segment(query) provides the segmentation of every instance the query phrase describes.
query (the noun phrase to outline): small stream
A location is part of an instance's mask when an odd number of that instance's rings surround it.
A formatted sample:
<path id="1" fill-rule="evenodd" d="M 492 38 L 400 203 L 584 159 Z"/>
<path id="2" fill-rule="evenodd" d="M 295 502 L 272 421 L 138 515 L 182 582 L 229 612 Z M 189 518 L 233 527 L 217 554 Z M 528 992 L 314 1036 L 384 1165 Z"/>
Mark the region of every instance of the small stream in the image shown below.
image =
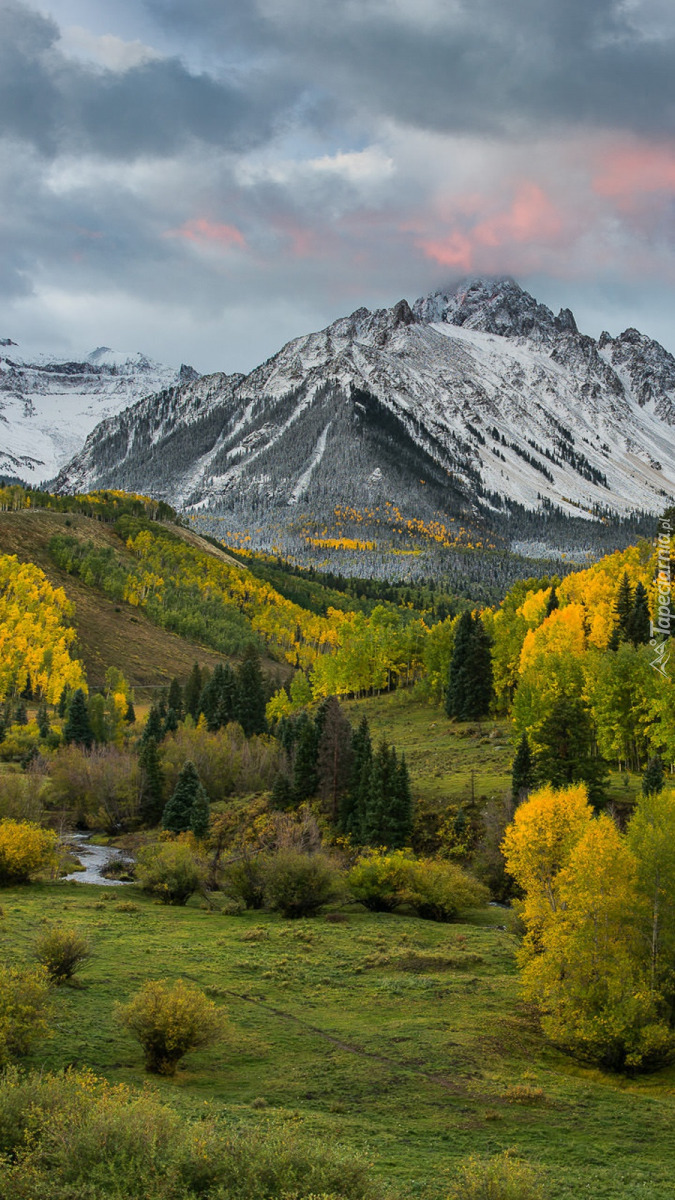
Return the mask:
<path id="1" fill-rule="evenodd" d="M 63 877 L 65 881 L 69 881 L 108 886 L 126 886 L 122 881 L 108 879 L 101 875 L 101 870 L 110 860 L 119 856 L 119 850 L 114 847 L 92 844 L 90 840 L 92 834 L 84 833 L 75 833 L 68 838 L 68 843 L 73 845 L 75 853 L 86 869 L 73 872 Z"/>

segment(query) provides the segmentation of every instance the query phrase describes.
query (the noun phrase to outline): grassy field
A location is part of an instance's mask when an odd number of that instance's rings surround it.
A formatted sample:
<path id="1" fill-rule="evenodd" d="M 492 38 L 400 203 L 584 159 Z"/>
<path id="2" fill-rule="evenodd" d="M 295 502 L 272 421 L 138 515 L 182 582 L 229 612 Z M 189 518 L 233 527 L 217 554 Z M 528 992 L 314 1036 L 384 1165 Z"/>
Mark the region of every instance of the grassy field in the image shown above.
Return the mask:
<path id="1" fill-rule="evenodd" d="M 205 911 L 194 901 L 185 909 L 164 908 L 144 898 L 134 887 L 112 888 L 63 883 L 2 890 L 2 950 L 7 961 L 29 961 L 33 941 L 44 919 L 61 919 L 85 929 L 94 941 L 94 955 L 81 974 L 82 985 L 55 991 L 54 1036 L 31 1056 L 31 1067 L 90 1066 L 111 1080 L 139 1084 L 144 1080 L 140 1048 L 114 1023 L 113 1003 L 127 999 L 146 978 L 192 979 L 228 1011 L 229 1037 L 220 1047 L 190 1056 L 173 1081 L 159 1081 L 160 1093 L 187 1112 L 196 1113 L 211 1105 L 234 1123 L 289 1122 L 323 1143 L 343 1142 L 367 1155 L 380 1175 L 393 1182 L 400 1196 L 442 1200 L 462 1158 L 509 1148 L 544 1167 L 552 1200 L 591 1197 L 595 1200 L 671 1200 L 675 1186 L 671 1139 L 675 1110 L 675 1068 L 632 1082 L 580 1066 L 544 1046 L 532 1016 L 519 1002 L 513 938 L 503 927 L 504 910 L 489 907 L 465 923 L 444 926 L 398 915 L 371 915 L 351 909 L 341 924 L 323 918 L 295 923 L 258 913 L 235 917 Z"/>
<path id="2" fill-rule="evenodd" d="M 511 720 L 489 720 L 469 724 L 450 721 L 440 706 L 432 706 L 418 699 L 413 690 L 401 690 L 387 695 L 345 703 L 344 707 L 353 726 L 366 714 L 375 741 L 383 737 L 405 753 L 410 768 L 414 795 L 430 805 L 467 803 L 473 796 L 477 801 L 500 796 L 510 789 L 513 753 Z M 618 805 L 633 801 L 641 788 L 641 777 L 610 771 L 608 799 Z"/>

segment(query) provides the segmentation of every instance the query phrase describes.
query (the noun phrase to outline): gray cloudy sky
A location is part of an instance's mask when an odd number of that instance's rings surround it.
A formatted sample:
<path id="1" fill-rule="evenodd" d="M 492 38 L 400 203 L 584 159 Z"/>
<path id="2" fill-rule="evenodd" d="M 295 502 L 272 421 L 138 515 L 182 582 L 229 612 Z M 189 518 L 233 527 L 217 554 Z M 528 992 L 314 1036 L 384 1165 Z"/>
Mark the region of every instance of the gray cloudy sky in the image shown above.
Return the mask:
<path id="1" fill-rule="evenodd" d="M 0 0 L 0 283 L 3 305 L 0 334 L 31 348 L 74 354 L 101 344 L 144 352 L 169 363 L 189 361 L 199 370 L 248 370 L 292 338 L 362 305 L 379 306 L 422 294 L 464 274 L 510 273 L 552 307 L 571 306 L 587 332 L 637 325 L 675 350 L 675 9 L 672 0 L 251 0 L 48 0 L 44 8 Z"/>

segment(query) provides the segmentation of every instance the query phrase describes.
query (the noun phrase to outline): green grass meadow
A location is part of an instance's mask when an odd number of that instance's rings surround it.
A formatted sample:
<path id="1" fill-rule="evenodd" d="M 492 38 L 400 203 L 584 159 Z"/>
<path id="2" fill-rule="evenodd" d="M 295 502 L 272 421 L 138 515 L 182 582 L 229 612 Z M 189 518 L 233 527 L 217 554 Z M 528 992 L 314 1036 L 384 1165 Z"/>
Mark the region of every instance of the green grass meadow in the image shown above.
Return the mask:
<path id="1" fill-rule="evenodd" d="M 471 1154 L 491 1154 L 507 1149 L 543 1166 L 552 1200 L 591 1197 L 595 1200 L 671 1200 L 674 1193 L 675 1067 L 635 1081 L 584 1068 L 545 1046 L 532 1014 L 520 1003 L 512 934 L 503 928 L 505 912 L 496 906 L 472 915 L 463 923 L 442 925 L 394 914 L 371 914 L 349 907 L 338 922 L 326 917 L 294 922 L 266 914 L 225 915 L 205 910 L 195 899 L 185 908 L 166 908 L 144 897 L 134 886 L 114 888 L 61 882 L 3 890 L 0 932 L 5 962 L 28 962 L 40 923 L 57 919 L 85 930 L 94 942 L 94 955 L 81 972 L 79 985 L 54 990 L 53 1036 L 37 1048 L 26 1064 L 31 1067 L 88 1066 L 112 1081 L 141 1085 L 145 1081 L 140 1048 L 114 1021 L 114 1002 L 126 1000 L 147 979 L 191 979 L 227 1010 L 229 1036 L 220 1046 L 188 1056 L 174 1079 L 153 1081 L 161 1094 L 187 1113 L 215 1110 L 233 1124 L 289 1123 L 323 1144 L 342 1143 L 364 1154 L 400 1197 L 445 1198 L 461 1160 Z"/>

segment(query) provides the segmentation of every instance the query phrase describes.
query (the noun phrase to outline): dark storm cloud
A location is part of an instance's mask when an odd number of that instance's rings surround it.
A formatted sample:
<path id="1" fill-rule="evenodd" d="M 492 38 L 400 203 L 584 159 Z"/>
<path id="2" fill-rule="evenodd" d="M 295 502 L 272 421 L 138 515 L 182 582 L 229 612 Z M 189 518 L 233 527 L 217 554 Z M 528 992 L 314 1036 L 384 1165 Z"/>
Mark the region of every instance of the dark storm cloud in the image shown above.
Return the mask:
<path id="1" fill-rule="evenodd" d="M 198 139 L 211 146 L 238 150 L 247 148 L 270 134 L 280 109 L 296 96 L 295 84 L 250 77 L 247 89 L 206 74 L 193 74 L 176 58 L 154 58 L 120 73 L 66 58 L 58 48 L 59 29 L 52 20 L 18 3 L 0 6 L 0 134 L 32 143 L 42 154 L 94 152 L 119 159 L 173 154 L 190 139 Z"/>
<path id="2" fill-rule="evenodd" d="M 646 1 L 629 7 L 618 0 L 427 0 L 407 6 L 397 0 L 256 0 L 145 0 L 153 16 L 189 39 L 214 38 L 223 46 L 238 37 L 247 51 L 284 59 L 287 71 L 339 95 L 345 110 L 363 110 L 432 130 L 473 132 L 522 131 L 523 126 L 578 123 L 645 131 L 671 132 L 675 126 L 675 24 L 666 11 L 660 30 L 648 25 Z"/>

